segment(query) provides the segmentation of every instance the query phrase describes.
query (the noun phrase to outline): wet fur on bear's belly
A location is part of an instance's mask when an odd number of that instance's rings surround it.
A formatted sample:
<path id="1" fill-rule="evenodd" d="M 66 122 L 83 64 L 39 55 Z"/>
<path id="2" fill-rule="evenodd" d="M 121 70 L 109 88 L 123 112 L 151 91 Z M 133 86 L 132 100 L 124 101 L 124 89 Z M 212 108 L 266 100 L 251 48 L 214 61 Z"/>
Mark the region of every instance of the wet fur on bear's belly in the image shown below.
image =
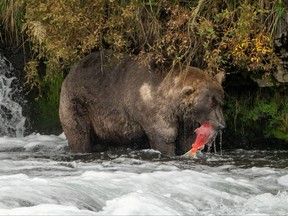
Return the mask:
<path id="1" fill-rule="evenodd" d="M 106 140 L 106 139 L 111 141 L 126 142 L 129 140 L 135 139 L 136 138 L 143 135 L 145 133 L 143 129 L 140 124 L 135 121 L 131 121 L 131 120 L 125 112 L 121 112 L 117 110 L 109 110 L 109 108 L 96 112 L 89 112 L 94 114 L 89 117 L 92 119 L 92 123 L 95 134 L 97 134 L 98 138 L 102 140 Z"/>

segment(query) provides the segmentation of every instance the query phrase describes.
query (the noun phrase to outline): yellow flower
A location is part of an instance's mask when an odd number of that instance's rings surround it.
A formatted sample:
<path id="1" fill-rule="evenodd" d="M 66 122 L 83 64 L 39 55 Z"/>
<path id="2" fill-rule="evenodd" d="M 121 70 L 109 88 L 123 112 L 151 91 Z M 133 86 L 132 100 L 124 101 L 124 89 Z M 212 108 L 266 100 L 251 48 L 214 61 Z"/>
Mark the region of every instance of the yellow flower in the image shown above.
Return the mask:
<path id="1" fill-rule="evenodd" d="M 250 61 L 253 62 L 257 62 L 258 64 L 260 59 L 257 57 L 251 57 Z"/>

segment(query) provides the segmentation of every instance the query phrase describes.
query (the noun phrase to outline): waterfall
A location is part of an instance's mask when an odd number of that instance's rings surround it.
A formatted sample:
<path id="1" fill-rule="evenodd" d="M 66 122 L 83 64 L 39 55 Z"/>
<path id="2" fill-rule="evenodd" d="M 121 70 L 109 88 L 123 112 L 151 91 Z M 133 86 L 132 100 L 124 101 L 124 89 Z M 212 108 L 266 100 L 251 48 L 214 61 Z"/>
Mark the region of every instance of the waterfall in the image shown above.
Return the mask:
<path id="1" fill-rule="evenodd" d="M 10 62 L 0 53 L 0 136 L 8 136 L 19 137 L 23 136 L 24 132 L 24 126 L 26 118 L 22 114 L 22 108 L 16 99 L 17 93 L 19 93 L 16 83 L 16 77 L 13 77 L 13 73 L 15 70 Z"/>

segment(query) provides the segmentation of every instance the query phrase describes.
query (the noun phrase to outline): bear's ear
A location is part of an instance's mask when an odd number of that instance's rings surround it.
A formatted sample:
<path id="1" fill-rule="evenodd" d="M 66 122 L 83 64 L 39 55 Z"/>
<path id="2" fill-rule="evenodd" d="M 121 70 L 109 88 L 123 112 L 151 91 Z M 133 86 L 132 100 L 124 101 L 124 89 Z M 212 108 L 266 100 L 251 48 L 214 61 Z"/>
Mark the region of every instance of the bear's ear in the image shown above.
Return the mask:
<path id="1" fill-rule="evenodd" d="M 224 82 L 225 77 L 225 73 L 222 71 L 218 73 L 214 76 L 216 80 L 219 84 L 222 84 L 223 80 Z"/>

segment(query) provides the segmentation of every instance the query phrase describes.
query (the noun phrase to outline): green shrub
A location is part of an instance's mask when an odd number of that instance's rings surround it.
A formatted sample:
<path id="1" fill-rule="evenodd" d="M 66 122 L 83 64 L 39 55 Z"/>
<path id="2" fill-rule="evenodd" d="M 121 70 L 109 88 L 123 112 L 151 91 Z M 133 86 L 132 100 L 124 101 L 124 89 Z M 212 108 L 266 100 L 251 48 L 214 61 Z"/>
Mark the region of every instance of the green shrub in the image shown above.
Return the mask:
<path id="1" fill-rule="evenodd" d="M 288 142 L 288 97 L 286 93 L 287 88 L 281 88 L 280 90 L 270 89 L 259 91 L 256 93 L 246 92 L 241 95 L 227 96 L 224 111 L 226 119 L 230 119 L 227 122 L 227 129 L 229 134 L 233 136 L 240 137 L 247 140 L 252 143 L 264 138 L 268 139 L 271 138 L 277 139 Z"/>

